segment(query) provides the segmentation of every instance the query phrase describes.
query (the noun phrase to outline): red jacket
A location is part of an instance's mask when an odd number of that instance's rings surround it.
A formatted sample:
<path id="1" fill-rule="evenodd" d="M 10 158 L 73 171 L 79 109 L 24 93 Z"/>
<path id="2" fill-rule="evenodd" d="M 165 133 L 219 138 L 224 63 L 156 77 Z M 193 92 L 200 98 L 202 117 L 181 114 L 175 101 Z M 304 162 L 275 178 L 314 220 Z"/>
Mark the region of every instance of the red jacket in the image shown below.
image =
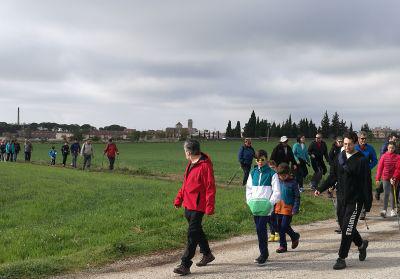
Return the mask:
<path id="1" fill-rule="evenodd" d="M 184 176 L 183 184 L 176 197 L 174 203 L 175 206 L 179 206 L 183 205 L 186 209 L 203 212 L 208 215 L 212 215 L 214 212 L 216 190 L 212 163 L 208 155 L 202 153 L 201 159 L 193 165 L 190 170 L 191 163 L 190 161 L 187 167 Z"/>
<path id="2" fill-rule="evenodd" d="M 116 145 L 114 144 L 116 143 L 108 143 L 105 149 L 104 150 L 104 154 L 107 154 L 107 158 L 108 157 L 114 158 L 118 152 L 118 149 Z"/>
<path id="3" fill-rule="evenodd" d="M 393 176 L 395 169 L 396 164 L 399 159 L 399 155 L 398 155 L 394 153 L 385 152 L 381 157 L 379 161 L 379 162 L 376 175 L 376 181 L 379 181 L 380 179 L 385 180 L 390 180 Z"/>
<path id="4" fill-rule="evenodd" d="M 396 165 L 393 177 L 398 181 L 400 180 L 400 159 L 399 159 L 396 164 Z"/>

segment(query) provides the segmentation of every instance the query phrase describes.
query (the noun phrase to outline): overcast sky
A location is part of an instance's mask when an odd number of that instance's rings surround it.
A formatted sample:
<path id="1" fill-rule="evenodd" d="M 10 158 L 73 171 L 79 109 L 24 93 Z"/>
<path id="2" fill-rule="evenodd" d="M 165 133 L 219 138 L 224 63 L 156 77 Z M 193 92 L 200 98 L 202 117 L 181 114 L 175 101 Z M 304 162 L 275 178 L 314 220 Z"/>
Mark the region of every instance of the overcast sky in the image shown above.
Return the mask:
<path id="1" fill-rule="evenodd" d="M 292 114 L 294 121 L 307 116 L 319 124 L 325 109 L 331 115 L 336 111 L 357 129 L 367 120 L 371 127 L 387 125 L 399 129 L 400 93 L 400 1 L 361 1 L 282 0 L 276 1 L 228 0 L 108 1 L 54 1 L 24 1 L 2 1 L 0 12 L 0 121 L 16 122 L 17 107 L 21 106 L 23 122 L 89 123 L 100 128 L 114 123 L 137 129 L 161 129 L 182 122 L 186 127 L 188 118 L 193 118 L 194 127 L 225 130 L 228 120 L 246 122 L 253 108 L 260 117 L 280 122 Z"/>

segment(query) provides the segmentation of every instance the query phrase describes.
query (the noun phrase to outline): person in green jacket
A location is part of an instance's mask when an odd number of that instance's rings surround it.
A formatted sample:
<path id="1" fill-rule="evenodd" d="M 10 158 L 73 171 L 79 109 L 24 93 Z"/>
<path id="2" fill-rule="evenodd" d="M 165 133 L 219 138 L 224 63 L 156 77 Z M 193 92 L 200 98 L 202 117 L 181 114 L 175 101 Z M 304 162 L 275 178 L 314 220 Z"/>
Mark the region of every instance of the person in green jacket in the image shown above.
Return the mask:
<path id="1" fill-rule="evenodd" d="M 304 179 L 308 174 L 308 170 L 307 166 L 310 165 L 310 158 L 309 158 L 307 146 L 306 147 L 305 140 L 306 140 L 304 135 L 300 135 L 297 137 L 297 141 L 293 146 L 293 153 L 296 161 L 299 167 L 297 168 L 296 175 L 296 179 L 299 185 L 299 189 L 301 193 L 302 192 L 304 191 Z"/>

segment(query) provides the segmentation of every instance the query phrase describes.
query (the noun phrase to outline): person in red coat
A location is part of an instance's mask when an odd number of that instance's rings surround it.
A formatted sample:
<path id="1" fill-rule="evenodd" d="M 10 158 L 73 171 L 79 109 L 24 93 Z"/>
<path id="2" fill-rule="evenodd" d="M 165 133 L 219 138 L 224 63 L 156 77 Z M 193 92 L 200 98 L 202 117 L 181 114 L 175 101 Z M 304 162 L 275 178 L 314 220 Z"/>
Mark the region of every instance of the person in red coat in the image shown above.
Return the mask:
<path id="1" fill-rule="evenodd" d="M 109 169 L 112 170 L 114 169 L 114 166 L 116 155 L 119 155 L 119 152 L 117 147 L 115 143 L 114 144 L 112 138 L 110 138 L 106 147 L 104 150 L 104 155 L 107 155 L 107 157 L 109 161 Z"/>
<path id="2" fill-rule="evenodd" d="M 216 259 L 211 252 L 207 239 L 202 227 L 202 219 L 204 214 L 209 215 L 214 214 L 216 189 L 212 163 L 209 156 L 200 151 L 200 144 L 197 140 L 189 139 L 184 142 L 184 150 L 188 164 L 185 170 L 183 184 L 176 197 L 174 203 L 175 208 L 177 209 L 183 206 L 185 211 L 185 217 L 188 223 L 187 246 L 181 260 L 181 264 L 174 269 L 173 272 L 182 275 L 186 275 L 190 273 L 190 269 L 197 245 L 200 245 L 200 251 L 203 255 L 202 259 L 195 265 L 200 266 L 204 266 Z"/>

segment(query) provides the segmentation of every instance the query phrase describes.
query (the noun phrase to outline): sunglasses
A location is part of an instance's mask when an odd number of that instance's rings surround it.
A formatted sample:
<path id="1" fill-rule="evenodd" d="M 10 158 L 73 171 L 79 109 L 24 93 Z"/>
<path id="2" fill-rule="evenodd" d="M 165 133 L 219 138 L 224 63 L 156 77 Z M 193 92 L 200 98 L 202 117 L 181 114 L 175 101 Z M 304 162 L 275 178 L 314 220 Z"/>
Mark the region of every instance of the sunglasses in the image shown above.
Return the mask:
<path id="1" fill-rule="evenodd" d="M 257 163 L 258 162 L 263 162 L 266 160 L 263 158 L 259 158 L 261 159 L 255 159 Z"/>

